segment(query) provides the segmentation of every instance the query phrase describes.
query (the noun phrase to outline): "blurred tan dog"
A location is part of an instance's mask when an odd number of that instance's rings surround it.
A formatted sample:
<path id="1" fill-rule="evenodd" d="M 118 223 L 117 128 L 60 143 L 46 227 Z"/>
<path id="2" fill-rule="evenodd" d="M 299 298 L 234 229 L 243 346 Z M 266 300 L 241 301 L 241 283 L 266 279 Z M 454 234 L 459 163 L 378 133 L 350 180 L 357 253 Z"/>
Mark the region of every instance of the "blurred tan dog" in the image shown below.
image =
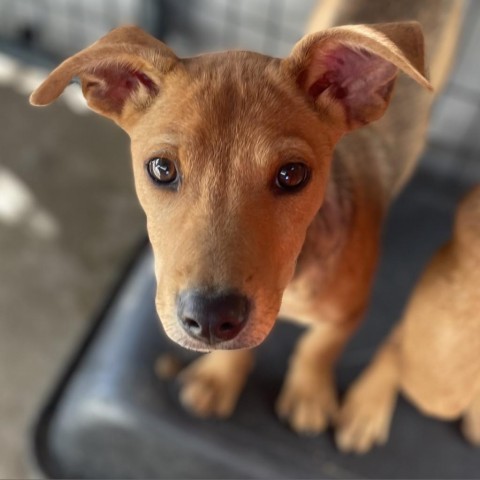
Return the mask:
<path id="1" fill-rule="evenodd" d="M 214 352 L 199 359 L 182 374 L 181 401 L 197 415 L 226 416 L 232 412 L 252 365 L 252 350 L 269 334 L 279 313 L 311 326 L 297 346 L 276 410 L 299 432 L 314 434 L 323 430 L 336 412 L 336 395 L 332 373 L 333 364 L 360 320 L 368 302 L 379 249 L 381 226 L 390 201 L 408 178 L 423 147 L 432 95 L 415 84 L 431 88 L 424 74 L 424 42 L 419 22 L 403 22 L 335 27 L 307 35 L 296 44 L 288 58 L 278 59 L 250 52 L 234 51 L 181 59 L 162 43 L 133 26 L 116 29 L 88 48 L 63 62 L 30 97 L 34 105 L 48 105 L 60 95 L 74 76 L 79 78 L 90 108 L 114 121 L 130 135 L 136 191 L 147 218 L 147 226 L 154 253 L 157 283 L 156 306 L 167 335 L 185 348 Z M 340 2 L 324 1 L 309 31 L 317 31 L 332 24 L 357 23 L 373 16 L 383 21 L 418 20 L 425 29 L 435 87 L 442 83 L 451 60 L 459 21 L 458 4 L 445 0 L 366 0 Z M 396 95 L 392 94 L 399 70 L 409 75 L 398 80 Z M 383 116 L 390 102 L 389 112 L 380 122 L 366 126 Z"/>
<path id="2" fill-rule="evenodd" d="M 480 186 L 474 189 L 461 203 L 457 212 L 452 240 L 437 252 L 427 267 L 413 293 L 403 318 L 376 355 L 372 363 L 349 392 L 339 421 L 345 421 L 337 433 L 338 444 L 344 450 L 363 453 L 376 444 L 383 444 L 387 439 L 397 393 L 401 391 L 425 414 L 445 419 L 452 419 L 463 416 L 463 433 L 473 443 L 480 447 L 480 199 Z"/>

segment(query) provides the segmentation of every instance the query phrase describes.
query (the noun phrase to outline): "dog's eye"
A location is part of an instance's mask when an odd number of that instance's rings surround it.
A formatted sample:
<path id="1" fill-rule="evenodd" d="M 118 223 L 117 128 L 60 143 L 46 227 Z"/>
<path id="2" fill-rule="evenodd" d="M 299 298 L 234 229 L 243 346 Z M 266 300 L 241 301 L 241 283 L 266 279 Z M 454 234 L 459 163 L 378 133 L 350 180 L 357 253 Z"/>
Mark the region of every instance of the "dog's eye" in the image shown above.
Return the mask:
<path id="1" fill-rule="evenodd" d="M 278 187 L 285 191 L 295 191 L 299 189 L 306 184 L 309 178 L 309 169 L 305 164 L 298 162 L 294 163 L 289 163 L 282 166 L 277 173 L 276 182 L 277 187 Z"/>
<path id="2" fill-rule="evenodd" d="M 167 158 L 161 157 L 155 157 L 148 161 L 147 168 L 148 172 L 152 179 L 157 182 L 163 184 L 171 184 L 175 182 L 178 178 L 178 174 L 177 169 L 175 163 L 171 160 Z"/>

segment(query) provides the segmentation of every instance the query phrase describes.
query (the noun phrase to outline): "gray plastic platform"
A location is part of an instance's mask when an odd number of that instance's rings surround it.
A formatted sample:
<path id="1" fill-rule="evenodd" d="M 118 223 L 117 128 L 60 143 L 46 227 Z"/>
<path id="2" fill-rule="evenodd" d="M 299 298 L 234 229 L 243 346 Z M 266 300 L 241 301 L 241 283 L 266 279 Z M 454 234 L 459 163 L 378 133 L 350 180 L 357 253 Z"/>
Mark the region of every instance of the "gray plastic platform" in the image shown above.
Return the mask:
<path id="1" fill-rule="evenodd" d="M 233 417 L 227 421 L 198 420 L 185 413 L 178 403 L 176 383 L 158 381 L 153 371 L 154 360 L 162 351 L 176 351 L 186 362 L 195 356 L 180 349 L 164 338 L 157 321 L 153 303 L 154 287 L 150 252 L 146 248 L 118 291 L 40 417 L 35 434 L 34 451 L 37 463 L 44 475 L 57 478 L 349 478 L 478 478 L 480 470 L 480 452 L 467 444 L 459 432 L 457 422 L 442 422 L 424 417 L 402 399 L 398 403 L 388 444 L 364 456 L 342 455 L 336 450 L 330 432 L 313 439 L 299 438 L 275 417 L 273 406 L 281 386 L 288 356 L 300 329 L 280 321 L 259 351 L 257 365 Z M 454 205 L 467 189 L 469 181 L 452 175 L 435 175 L 427 168 L 422 168 L 395 204 L 386 229 L 384 253 L 377 279 L 372 304 L 365 323 L 345 352 L 338 369 L 338 380 L 342 392 L 365 365 L 395 320 L 399 318 L 408 295 L 423 267 L 437 247 L 449 238 Z"/>

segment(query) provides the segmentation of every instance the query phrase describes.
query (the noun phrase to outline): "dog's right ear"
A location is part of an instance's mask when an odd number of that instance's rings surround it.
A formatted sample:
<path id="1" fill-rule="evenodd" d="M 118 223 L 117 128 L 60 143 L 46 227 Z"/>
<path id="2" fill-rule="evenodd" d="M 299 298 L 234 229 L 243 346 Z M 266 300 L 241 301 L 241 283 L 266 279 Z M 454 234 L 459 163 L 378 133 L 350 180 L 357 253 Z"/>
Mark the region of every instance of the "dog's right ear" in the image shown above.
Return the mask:
<path id="1" fill-rule="evenodd" d="M 113 30 L 92 45 L 66 60 L 52 72 L 47 78 L 32 94 L 30 98 L 31 104 L 41 106 L 51 103 L 60 95 L 74 77 L 79 77 L 83 93 L 90 108 L 100 114 L 112 119 L 122 126 L 148 107 L 160 90 L 163 75 L 175 67 L 178 61 L 174 53 L 163 43 L 136 27 L 126 26 Z"/>

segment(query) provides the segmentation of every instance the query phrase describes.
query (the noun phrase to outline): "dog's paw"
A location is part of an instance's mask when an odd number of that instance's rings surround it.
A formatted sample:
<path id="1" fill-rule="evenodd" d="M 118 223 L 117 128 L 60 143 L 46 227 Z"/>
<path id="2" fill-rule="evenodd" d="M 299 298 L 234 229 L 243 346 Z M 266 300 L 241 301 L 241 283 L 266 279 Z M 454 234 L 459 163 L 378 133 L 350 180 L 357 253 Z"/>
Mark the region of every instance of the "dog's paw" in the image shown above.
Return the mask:
<path id="1" fill-rule="evenodd" d="M 469 442 L 475 446 L 480 447 L 480 402 L 477 401 L 475 405 L 471 406 L 466 412 L 462 420 L 462 432 L 465 437 Z"/>
<path id="2" fill-rule="evenodd" d="M 196 360 L 179 374 L 180 390 L 179 399 L 184 408 L 194 415 L 201 417 L 209 417 L 226 418 L 232 414 L 250 369 L 249 362 L 222 361 L 219 355 L 225 355 L 229 352 L 213 352 L 202 356 Z"/>
<path id="3" fill-rule="evenodd" d="M 360 380 L 360 384 L 355 385 L 348 394 L 344 404 L 341 409 L 337 421 L 335 438 L 338 449 L 346 453 L 364 454 L 374 447 L 385 444 L 388 439 L 391 420 L 395 403 L 395 393 L 391 389 L 380 391 L 369 385 L 362 385 Z"/>
<path id="4" fill-rule="evenodd" d="M 165 353 L 160 356 L 157 359 L 154 366 L 155 373 L 160 380 L 170 380 L 177 377 L 179 373 L 182 369 L 182 364 L 180 360 L 174 355 L 170 353 Z"/>
<path id="5" fill-rule="evenodd" d="M 333 380 L 330 374 L 313 372 L 308 373 L 304 371 L 301 376 L 288 375 L 276 404 L 276 410 L 279 417 L 288 423 L 293 430 L 299 434 L 309 436 L 317 435 L 322 432 L 334 421 L 338 406 L 336 392 Z"/>
<path id="6" fill-rule="evenodd" d="M 183 371 L 181 373 L 178 378 L 181 384 L 180 395 L 180 401 L 184 408 L 195 415 L 201 417 L 215 417 L 224 418 L 230 416 L 234 409 L 236 404 L 239 392 L 232 388 L 232 382 L 209 362 L 208 355 L 201 357 Z"/>

